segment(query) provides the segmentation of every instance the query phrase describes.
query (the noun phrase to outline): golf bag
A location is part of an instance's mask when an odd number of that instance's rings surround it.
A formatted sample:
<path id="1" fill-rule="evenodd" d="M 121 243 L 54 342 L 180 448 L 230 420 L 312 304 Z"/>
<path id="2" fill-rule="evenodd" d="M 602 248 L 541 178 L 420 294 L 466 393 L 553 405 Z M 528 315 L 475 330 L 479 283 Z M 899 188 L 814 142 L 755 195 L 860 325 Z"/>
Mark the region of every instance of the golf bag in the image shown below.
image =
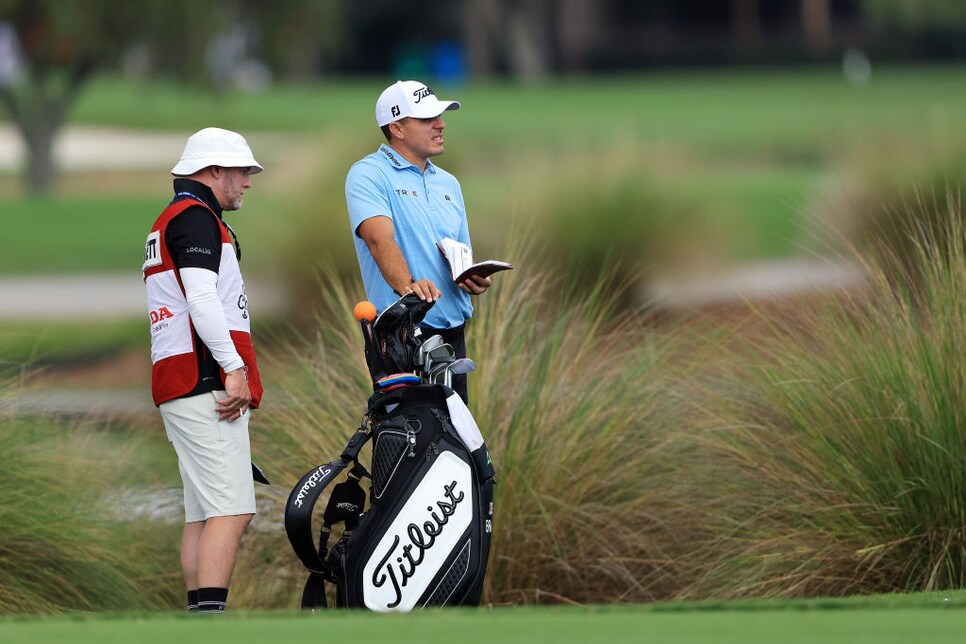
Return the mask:
<path id="1" fill-rule="evenodd" d="M 365 607 L 375 611 L 408 611 L 416 607 L 479 604 L 486 568 L 492 529 L 494 470 L 480 432 L 462 400 L 449 388 L 417 376 L 421 340 L 415 327 L 431 304 L 403 297 L 389 322 L 362 323 L 367 360 L 375 389 L 360 427 L 350 439 L 340 458 L 307 472 L 290 493 L 285 510 L 285 528 L 294 552 L 310 572 L 303 591 L 302 608 L 309 609 L 327 607 L 326 581 L 335 586 L 336 607 Z M 330 488 L 317 543 L 312 526 L 313 511 L 321 496 Z M 362 448 L 371 441 L 369 469 L 359 461 Z M 395 370 L 407 367 L 416 382 L 405 382 Z M 342 523 L 342 532 L 333 545 L 329 543 L 334 528 Z M 368 478 L 368 503 L 363 485 Z"/>

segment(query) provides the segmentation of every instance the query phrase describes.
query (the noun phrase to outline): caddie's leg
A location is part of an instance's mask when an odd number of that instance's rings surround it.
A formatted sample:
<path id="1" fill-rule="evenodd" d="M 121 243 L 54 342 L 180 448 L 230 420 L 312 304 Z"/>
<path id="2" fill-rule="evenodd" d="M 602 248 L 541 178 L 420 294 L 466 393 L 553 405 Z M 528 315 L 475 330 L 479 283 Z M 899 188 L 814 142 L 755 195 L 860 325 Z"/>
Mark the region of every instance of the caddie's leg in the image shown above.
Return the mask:
<path id="1" fill-rule="evenodd" d="M 197 560 L 197 579 L 199 588 L 211 587 L 224 588 L 228 587 L 237 558 L 238 547 L 245 530 L 253 518 L 252 514 L 234 516 L 214 517 L 207 520 L 198 545 Z"/>
<path id="2" fill-rule="evenodd" d="M 182 541 L 182 564 L 189 593 L 189 608 L 192 604 L 192 586 L 197 589 L 197 612 L 221 612 L 225 610 L 228 586 L 235 564 L 240 541 L 255 512 L 255 502 L 248 429 L 250 412 L 231 422 L 220 420 L 215 410 L 217 400 L 224 397 L 224 391 L 170 401 L 159 406 L 168 435 L 176 450 L 184 488 L 185 518 L 186 524 Z"/>
<path id="3" fill-rule="evenodd" d="M 186 523 L 183 532 L 181 547 L 181 563 L 187 597 L 187 608 L 191 613 L 198 610 L 198 599 L 197 558 L 198 546 L 204 526 L 204 521 L 198 522 Z"/>
<path id="4" fill-rule="evenodd" d="M 185 523 L 181 545 L 181 564 L 183 572 L 185 584 L 187 590 L 196 590 L 198 587 L 198 546 L 206 522 L 202 522 Z"/>

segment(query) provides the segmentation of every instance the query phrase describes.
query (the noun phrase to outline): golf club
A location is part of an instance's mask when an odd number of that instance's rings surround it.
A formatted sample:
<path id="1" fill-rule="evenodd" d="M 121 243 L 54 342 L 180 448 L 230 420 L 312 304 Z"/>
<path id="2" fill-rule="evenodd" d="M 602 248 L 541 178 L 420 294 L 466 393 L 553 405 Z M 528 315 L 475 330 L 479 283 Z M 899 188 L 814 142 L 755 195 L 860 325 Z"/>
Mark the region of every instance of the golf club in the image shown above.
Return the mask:
<path id="1" fill-rule="evenodd" d="M 426 369 L 427 354 L 434 349 L 443 344 L 443 341 L 441 336 L 437 334 L 429 337 L 421 344 L 417 353 L 417 357 L 416 364 L 417 368 L 422 369 L 425 373 Z"/>

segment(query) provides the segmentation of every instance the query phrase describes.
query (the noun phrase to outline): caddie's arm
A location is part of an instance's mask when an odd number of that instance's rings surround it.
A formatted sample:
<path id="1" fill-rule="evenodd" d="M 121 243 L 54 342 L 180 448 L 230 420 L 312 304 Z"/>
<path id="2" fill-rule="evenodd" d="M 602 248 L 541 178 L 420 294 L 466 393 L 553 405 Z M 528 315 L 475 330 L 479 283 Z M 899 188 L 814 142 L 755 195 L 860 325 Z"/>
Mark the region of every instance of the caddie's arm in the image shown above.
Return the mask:
<path id="1" fill-rule="evenodd" d="M 441 296 L 441 292 L 430 279 L 417 279 L 412 274 L 401 250 L 395 240 L 393 222 L 386 216 L 375 216 L 362 221 L 357 230 L 359 236 L 366 244 L 385 280 L 395 292 L 401 295 L 414 293 L 423 300 L 431 302 L 436 300 Z"/>
<path id="2" fill-rule="evenodd" d="M 199 337 L 208 348 L 214 358 L 226 373 L 225 385 L 226 397 L 217 401 L 216 411 L 220 419 L 232 421 L 247 412 L 251 398 L 244 361 L 238 353 L 231 338 L 226 317 L 216 290 L 218 276 L 215 272 L 202 268 L 186 267 L 179 270 L 188 305 L 189 316 Z"/>

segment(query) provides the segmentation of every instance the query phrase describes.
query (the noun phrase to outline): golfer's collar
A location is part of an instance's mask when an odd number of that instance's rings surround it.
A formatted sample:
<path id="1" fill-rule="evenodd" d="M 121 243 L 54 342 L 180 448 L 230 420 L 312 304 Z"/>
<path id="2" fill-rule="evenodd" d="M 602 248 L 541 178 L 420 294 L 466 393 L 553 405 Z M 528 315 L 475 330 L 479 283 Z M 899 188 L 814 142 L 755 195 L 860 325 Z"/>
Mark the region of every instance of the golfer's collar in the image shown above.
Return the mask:
<path id="1" fill-rule="evenodd" d="M 386 143 L 380 145 L 379 151 L 385 160 L 394 168 L 398 170 L 401 170 L 415 166 L 407 160 L 398 152 Z"/>
<path id="2" fill-rule="evenodd" d="M 407 160 L 397 151 L 387 144 L 380 145 L 379 151 L 390 165 L 397 170 L 403 170 L 411 168 L 419 171 L 418 167 Z M 430 160 L 427 159 L 426 170 L 435 173 L 436 169 Z"/>

